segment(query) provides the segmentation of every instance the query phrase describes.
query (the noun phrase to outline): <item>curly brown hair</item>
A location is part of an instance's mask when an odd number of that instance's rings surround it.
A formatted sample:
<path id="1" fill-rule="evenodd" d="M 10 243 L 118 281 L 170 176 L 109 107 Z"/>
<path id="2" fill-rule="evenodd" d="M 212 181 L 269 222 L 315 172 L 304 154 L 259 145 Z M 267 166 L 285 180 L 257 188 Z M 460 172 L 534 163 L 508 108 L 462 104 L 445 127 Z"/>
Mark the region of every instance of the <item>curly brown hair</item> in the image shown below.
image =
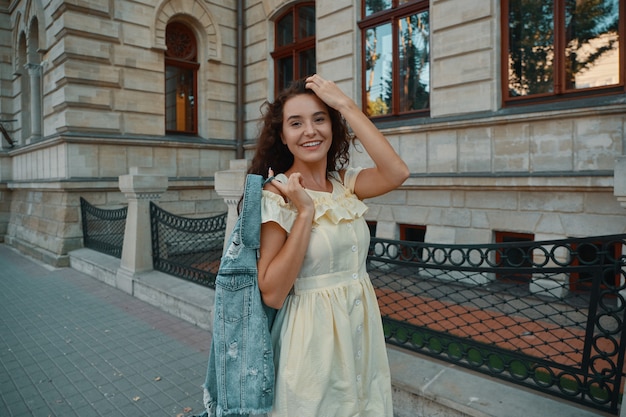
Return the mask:
<path id="1" fill-rule="evenodd" d="M 277 96 L 274 102 L 265 102 L 262 107 L 263 123 L 257 142 L 255 153 L 248 171 L 249 174 L 258 174 L 266 177 L 270 167 L 276 174 L 286 172 L 292 165 L 295 158 L 281 139 L 281 135 L 283 124 L 283 112 L 285 103 L 292 97 L 303 94 L 316 94 L 311 90 L 306 88 L 305 79 L 300 79 L 293 82 Z M 349 148 L 353 137 L 349 132 L 348 126 L 340 112 L 325 104 L 331 120 L 332 134 L 332 143 L 327 155 L 327 173 L 345 168 L 349 161 Z"/>

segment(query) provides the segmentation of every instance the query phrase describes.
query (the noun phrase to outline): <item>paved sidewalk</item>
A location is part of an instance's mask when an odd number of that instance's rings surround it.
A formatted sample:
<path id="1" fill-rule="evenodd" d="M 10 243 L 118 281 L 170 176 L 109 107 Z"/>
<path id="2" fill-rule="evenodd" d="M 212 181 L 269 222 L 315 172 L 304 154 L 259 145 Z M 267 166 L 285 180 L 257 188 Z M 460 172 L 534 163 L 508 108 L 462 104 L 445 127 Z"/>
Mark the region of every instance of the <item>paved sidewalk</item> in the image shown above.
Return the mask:
<path id="1" fill-rule="evenodd" d="M 209 350 L 210 334 L 203 330 L 71 268 L 54 269 L 33 261 L 7 246 L 0 243 L 0 417 L 55 417 L 144 416 L 185 417 L 202 412 L 202 390 Z"/>

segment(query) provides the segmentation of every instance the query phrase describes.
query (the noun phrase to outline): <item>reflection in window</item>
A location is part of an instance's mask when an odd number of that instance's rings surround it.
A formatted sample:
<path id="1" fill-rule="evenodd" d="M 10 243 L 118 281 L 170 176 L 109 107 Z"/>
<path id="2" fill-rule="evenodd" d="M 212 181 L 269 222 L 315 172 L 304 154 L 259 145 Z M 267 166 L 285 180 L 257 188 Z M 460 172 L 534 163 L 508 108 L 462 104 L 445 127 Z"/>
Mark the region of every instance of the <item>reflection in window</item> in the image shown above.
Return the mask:
<path id="1" fill-rule="evenodd" d="M 391 8 L 392 4 L 392 0 L 365 0 L 363 9 L 364 11 L 364 16 L 366 17 L 371 15 Z"/>
<path id="2" fill-rule="evenodd" d="M 391 35 L 391 23 L 365 30 L 365 47 L 366 51 L 365 58 L 365 99 L 367 106 L 367 113 L 371 116 L 385 115 L 391 113 L 391 82 L 393 63 L 393 59 Z"/>
<path id="3" fill-rule="evenodd" d="M 414 110 L 420 110 L 428 108 L 429 102 L 429 35 L 428 12 L 423 12 L 402 18 L 398 22 L 398 34 L 399 48 L 398 53 L 399 65 L 398 88 L 400 112 L 406 112 Z"/>
<path id="4" fill-rule="evenodd" d="M 619 49 L 618 26 L 619 19 L 618 8 L 618 0 L 605 0 L 599 2 L 577 2 L 570 0 L 566 2 L 565 31 L 565 56 L 566 90 L 594 87 L 599 87 L 619 83 Z"/>
<path id="5" fill-rule="evenodd" d="M 364 0 L 364 18 L 359 25 L 363 32 L 363 72 L 364 110 L 371 116 L 397 115 L 428 111 L 430 92 L 430 35 L 428 1 L 416 1 L 413 5 L 403 7 L 401 13 L 397 10 L 398 6 L 408 2 L 399 0 L 389 1 Z"/>
<path id="6" fill-rule="evenodd" d="M 276 46 L 284 46 L 290 44 L 294 41 L 293 22 L 293 12 L 289 12 L 276 23 Z"/>
<path id="7" fill-rule="evenodd" d="M 167 132 L 186 133 L 197 134 L 197 106 L 196 102 L 197 80 L 197 71 L 199 67 L 197 60 L 197 45 L 195 37 L 189 28 L 180 22 L 169 23 L 166 29 L 166 43 L 167 47 L 165 61 L 165 115 Z"/>
<path id="8" fill-rule="evenodd" d="M 291 83 L 294 79 L 298 79 L 315 73 L 316 69 L 315 42 L 315 7 L 313 3 L 301 3 L 291 7 L 277 20 L 275 25 L 276 39 L 275 48 L 272 54 L 275 66 L 275 79 L 276 91 L 280 91 Z"/>
<path id="9" fill-rule="evenodd" d="M 619 25 L 624 16 L 620 16 L 618 0 L 509 0 L 505 2 L 505 15 L 508 20 L 503 26 L 507 32 L 502 38 L 508 40 L 507 51 L 502 55 L 506 57 L 505 68 L 508 68 L 507 75 L 505 97 L 511 100 L 533 96 L 551 96 L 568 94 L 587 89 L 604 89 L 618 86 L 624 82 L 620 78 L 620 56 Z"/>

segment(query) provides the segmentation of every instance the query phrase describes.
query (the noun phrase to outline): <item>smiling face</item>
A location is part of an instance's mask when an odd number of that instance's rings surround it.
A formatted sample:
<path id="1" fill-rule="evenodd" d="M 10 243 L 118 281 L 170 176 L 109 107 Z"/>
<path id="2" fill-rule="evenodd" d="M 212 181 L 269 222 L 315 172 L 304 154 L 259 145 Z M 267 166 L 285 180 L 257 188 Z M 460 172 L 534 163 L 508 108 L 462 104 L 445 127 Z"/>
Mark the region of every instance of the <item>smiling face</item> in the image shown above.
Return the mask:
<path id="1" fill-rule="evenodd" d="M 294 163 L 301 162 L 309 163 L 326 162 L 327 154 L 332 143 L 332 127 L 327 108 L 321 100 L 315 94 L 301 94 L 290 98 L 284 104 L 281 140 L 294 156 Z"/>

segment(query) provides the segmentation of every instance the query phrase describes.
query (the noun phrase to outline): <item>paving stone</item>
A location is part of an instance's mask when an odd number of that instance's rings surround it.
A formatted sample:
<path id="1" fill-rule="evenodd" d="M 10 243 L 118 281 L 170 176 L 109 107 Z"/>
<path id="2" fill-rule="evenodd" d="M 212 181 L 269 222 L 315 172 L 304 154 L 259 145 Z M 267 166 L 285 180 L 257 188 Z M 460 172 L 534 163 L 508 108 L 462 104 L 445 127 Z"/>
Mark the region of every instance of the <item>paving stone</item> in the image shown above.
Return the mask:
<path id="1" fill-rule="evenodd" d="M 202 390 L 210 344 L 210 333 L 183 320 L 172 316 L 131 296 L 70 268 L 57 269 L 37 263 L 0 243 L 0 369 L 0 373 L 9 377 L 0 379 L 0 416 L 5 417 L 81 417 L 158 415 L 166 417 L 189 416 L 202 411 Z M 190 407 L 193 411 L 183 412 Z"/>

